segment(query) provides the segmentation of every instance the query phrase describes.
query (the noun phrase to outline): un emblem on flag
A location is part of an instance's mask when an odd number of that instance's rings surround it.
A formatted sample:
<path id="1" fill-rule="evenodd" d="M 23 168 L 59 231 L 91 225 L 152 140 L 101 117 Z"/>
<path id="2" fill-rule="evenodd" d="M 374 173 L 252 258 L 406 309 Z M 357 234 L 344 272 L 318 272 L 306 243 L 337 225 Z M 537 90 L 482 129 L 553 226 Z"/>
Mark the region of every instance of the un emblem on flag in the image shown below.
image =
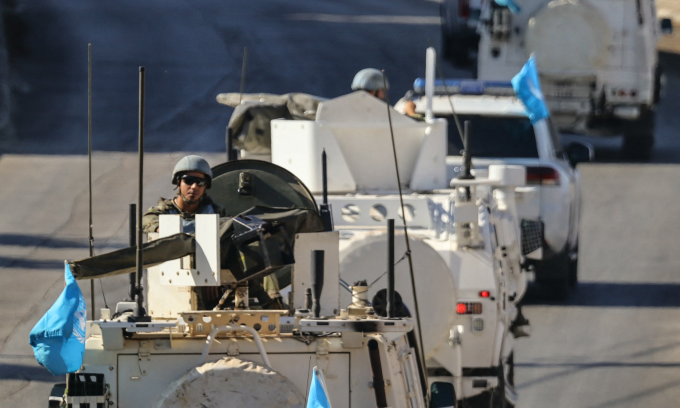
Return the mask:
<path id="1" fill-rule="evenodd" d="M 73 328 L 72 335 L 77 338 L 79 342 L 84 343 L 86 334 L 86 305 L 83 297 L 79 297 L 79 303 L 77 309 L 74 314 Z"/>

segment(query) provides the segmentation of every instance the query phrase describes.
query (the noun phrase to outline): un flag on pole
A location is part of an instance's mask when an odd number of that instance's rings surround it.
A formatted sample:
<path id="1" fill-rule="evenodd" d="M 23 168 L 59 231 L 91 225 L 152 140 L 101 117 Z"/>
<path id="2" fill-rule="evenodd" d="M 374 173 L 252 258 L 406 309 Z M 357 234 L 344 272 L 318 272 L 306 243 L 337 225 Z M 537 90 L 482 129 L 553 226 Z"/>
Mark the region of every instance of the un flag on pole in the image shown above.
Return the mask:
<path id="1" fill-rule="evenodd" d="M 532 54 L 528 61 L 517 75 L 511 80 L 514 91 L 516 95 L 524 104 L 530 120 L 533 125 L 542 119 L 549 117 L 549 112 L 542 93 L 534 55 Z"/>
<path id="2" fill-rule="evenodd" d="M 307 401 L 306 408 L 331 408 L 331 406 L 322 372 L 315 367 L 313 369 L 313 377 L 310 385 L 309 396 Z"/>
<path id="3" fill-rule="evenodd" d="M 85 300 L 79 287 L 69 268 L 68 263 L 65 263 L 65 276 L 66 286 L 57 300 L 30 332 L 29 341 L 33 349 L 36 360 L 54 375 L 61 375 L 77 371 L 82 365 L 85 348 L 86 308 Z"/>

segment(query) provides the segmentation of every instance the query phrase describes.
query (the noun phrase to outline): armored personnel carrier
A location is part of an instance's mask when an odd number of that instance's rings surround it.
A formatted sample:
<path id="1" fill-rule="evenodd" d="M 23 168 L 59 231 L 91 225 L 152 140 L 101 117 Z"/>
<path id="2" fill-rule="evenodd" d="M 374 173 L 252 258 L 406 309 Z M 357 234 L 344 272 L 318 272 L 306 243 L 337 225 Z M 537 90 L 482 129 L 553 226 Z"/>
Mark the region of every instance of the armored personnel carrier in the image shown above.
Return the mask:
<path id="1" fill-rule="evenodd" d="M 335 407 L 425 407 L 424 372 L 413 341 L 413 320 L 408 317 L 383 317 L 375 314 L 366 296 L 368 287 L 360 280 L 350 288 L 353 300 L 346 302 L 339 297 L 339 232 L 324 228 L 314 197 L 300 180 L 282 168 L 266 162 L 245 160 L 227 163 L 213 169 L 211 197 L 236 217 L 219 220 L 217 215 L 197 215 L 195 235 L 182 234 L 179 215 L 160 215 L 159 234 L 151 234 L 144 248 L 144 265 L 148 267 L 146 319 L 134 319 L 136 303 L 120 302 L 115 313 L 103 309 L 100 320 L 87 322 L 84 364 L 78 372 L 69 375 L 68 395 L 62 397 L 65 385 L 56 385 L 49 406 L 90 407 L 305 407 L 311 375 L 322 373 L 329 402 Z M 68 264 L 77 280 L 130 272 L 135 247 Z M 271 310 L 252 294 L 259 277 L 278 272 L 282 282 L 291 282 L 287 308 Z"/>
<path id="2" fill-rule="evenodd" d="M 271 120 L 271 161 L 295 174 L 332 209 L 334 229 L 339 232 L 339 275 L 345 283 L 367 278 L 369 296 L 378 314 L 384 301 L 385 219 L 396 218 L 401 224 L 395 249 L 400 262 L 396 266 L 396 286 L 403 316 L 419 317 L 430 390 L 433 397 L 447 393 L 464 406 L 509 406 L 517 401 L 513 376 L 513 344 L 515 338 L 528 335 L 528 321 L 522 317 L 517 305 L 527 291 L 515 198 L 515 187 L 526 184 L 526 169 L 521 166 L 490 166 L 488 179 L 476 180 L 470 174 L 470 161 L 463 177 L 449 180 L 446 167 L 447 123 L 443 118 L 419 122 L 398 113 L 376 98 L 362 91 L 319 103 L 315 121 Z M 327 181 L 322 178 L 322 154 L 327 156 Z M 341 304 L 350 302 L 352 294 L 345 290 L 341 295 Z M 525 241 L 529 245 L 540 245 L 540 236 Z M 401 175 L 400 186 L 395 169 L 395 163 Z M 414 283 L 407 278 L 412 267 Z"/>

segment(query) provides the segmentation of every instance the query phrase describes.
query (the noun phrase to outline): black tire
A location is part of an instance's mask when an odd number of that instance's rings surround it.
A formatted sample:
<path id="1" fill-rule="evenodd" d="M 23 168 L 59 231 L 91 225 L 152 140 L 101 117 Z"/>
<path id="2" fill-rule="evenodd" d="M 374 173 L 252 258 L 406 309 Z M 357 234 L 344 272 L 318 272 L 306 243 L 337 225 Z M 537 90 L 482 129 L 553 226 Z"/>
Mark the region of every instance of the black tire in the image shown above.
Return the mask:
<path id="1" fill-rule="evenodd" d="M 505 368 L 509 370 L 507 384 L 514 387 L 514 354 L 511 353 L 504 365 L 503 361 L 499 364 L 498 387 L 494 389 L 492 396 L 492 401 L 491 408 L 514 408 L 514 404 L 507 400 L 505 394 L 506 383 Z"/>
<path id="2" fill-rule="evenodd" d="M 626 126 L 626 130 L 624 133 L 624 138 L 622 151 L 624 156 L 628 159 L 639 161 L 644 161 L 649 160 L 653 151 L 655 127 L 655 111 L 647 110 L 642 114 L 640 119 L 630 124 L 630 126 Z"/>
<path id="3" fill-rule="evenodd" d="M 571 262 L 569 258 L 569 252 L 566 250 L 561 253 L 537 265 L 536 280 L 539 284 L 541 290 L 545 296 L 551 299 L 561 301 L 566 300 L 569 294 L 570 284 L 570 266 Z"/>
<path id="4" fill-rule="evenodd" d="M 655 69 L 654 86 L 653 100 L 655 105 L 659 103 L 662 97 L 664 91 L 663 88 L 663 69 L 661 65 L 657 65 Z"/>
<path id="5" fill-rule="evenodd" d="M 646 161 L 650 159 L 653 151 L 654 141 L 654 137 L 653 133 L 638 133 L 636 134 L 628 134 L 624 135 L 623 152 L 624 157 L 630 160 L 639 161 Z"/>

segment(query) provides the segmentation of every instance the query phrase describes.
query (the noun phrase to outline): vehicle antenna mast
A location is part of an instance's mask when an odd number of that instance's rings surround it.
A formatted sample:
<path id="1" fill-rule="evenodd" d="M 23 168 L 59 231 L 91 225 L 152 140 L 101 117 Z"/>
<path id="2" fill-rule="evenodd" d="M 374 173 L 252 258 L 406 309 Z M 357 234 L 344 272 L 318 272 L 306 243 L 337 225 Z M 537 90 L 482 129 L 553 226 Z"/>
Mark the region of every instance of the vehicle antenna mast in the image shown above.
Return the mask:
<path id="1" fill-rule="evenodd" d="M 88 165 L 89 199 L 89 256 L 94 257 L 93 227 L 92 202 L 92 98 L 91 94 L 92 82 L 92 57 L 91 52 L 92 46 L 90 42 L 88 45 Z M 91 320 L 95 321 L 95 289 L 94 278 L 90 282 L 91 306 Z"/>
<path id="2" fill-rule="evenodd" d="M 239 100 L 239 105 L 241 102 L 244 91 L 245 86 L 246 70 L 247 64 L 248 48 L 244 46 L 243 58 L 240 89 Z"/>
<path id="3" fill-rule="evenodd" d="M 448 90 L 438 55 L 437 56 L 435 52 L 435 58 L 436 70 L 438 71 L 439 75 L 441 81 L 446 95 L 449 102 L 456 126 L 462 142 L 465 143 L 464 136 L 464 131 L 457 114 L 454 108 L 452 97 Z M 434 50 L 433 44 L 431 39 L 428 39 L 429 44 L 431 49 Z"/>
<path id="4" fill-rule="evenodd" d="M 138 180 L 137 224 L 136 267 L 136 295 L 135 293 L 136 306 L 132 318 L 133 321 L 138 322 L 150 321 L 150 317 L 146 315 L 143 303 L 144 298 L 142 285 L 143 263 L 142 219 L 143 183 L 143 168 L 144 146 L 144 108 L 145 96 L 144 92 L 145 78 L 145 67 L 141 66 L 139 69 L 139 111 L 138 134 L 139 167 Z"/>
<path id="5" fill-rule="evenodd" d="M 232 134 L 232 130 L 228 125 L 227 130 L 226 140 L 227 154 L 227 161 L 234 161 L 238 159 L 236 151 L 233 146 Z M 246 69 L 247 65 L 248 48 L 244 47 L 243 59 L 242 68 L 240 89 L 239 98 L 239 106 L 241 103 L 245 88 Z"/>
<path id="6" fill-rule="evenodd" d="M 383 78 L 383 88 L 387 109 L 391 140 L 392 144 L 400 202 L 405 239 L 407 249 L 406 254 L 409 266 L 412 293 L 414 301 L 414 307 L 417 320 L 419 351 L 421 365 L 423 370 L 424 381 L 425 385 L 429 384 L 427 378 L 427 372 L 422 335 L 421 322 L 416 291 L 410 244 L 408 234 L 405 206 L 403 201 L 403 197 L 397 158 L 396 147 L 392 123 L 385 70 L 382 70 Z M 429 387 L 426 388 L 426 405 L 429 406 L 430 397 Z"/>

